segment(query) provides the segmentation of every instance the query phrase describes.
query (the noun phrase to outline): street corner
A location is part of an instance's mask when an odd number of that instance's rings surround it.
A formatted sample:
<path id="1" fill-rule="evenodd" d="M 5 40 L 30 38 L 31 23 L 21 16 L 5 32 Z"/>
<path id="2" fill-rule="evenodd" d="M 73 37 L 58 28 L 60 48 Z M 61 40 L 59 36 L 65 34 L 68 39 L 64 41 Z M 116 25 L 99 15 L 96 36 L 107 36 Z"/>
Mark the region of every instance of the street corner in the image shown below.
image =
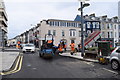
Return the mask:
<path id="1" fill-rule="evenodd" d="M 17 72 L 21 70 L 21 67 L 22 67 L 22 61 L 23 61 L 23 53 L 19 53 L 16 57 L 15 56 L 13 60 L 11 60 L 11 64 L 7 64 L 7 62 L 6 63 L 7 65 L 5 66 L 5 64 L 3 66 L 2 72 L 0 73 L 0 75 L 8 75 L 8 74 L 12 74 Z M 8 67 L 7 67 L 8 66 Z"/>

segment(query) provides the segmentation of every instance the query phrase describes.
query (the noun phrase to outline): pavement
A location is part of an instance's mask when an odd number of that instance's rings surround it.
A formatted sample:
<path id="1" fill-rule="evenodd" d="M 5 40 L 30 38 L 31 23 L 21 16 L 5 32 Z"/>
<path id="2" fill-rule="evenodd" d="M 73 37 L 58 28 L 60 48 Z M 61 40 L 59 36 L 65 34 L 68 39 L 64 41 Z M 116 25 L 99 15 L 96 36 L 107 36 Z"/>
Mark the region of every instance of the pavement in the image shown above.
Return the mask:
<path id="1" fill-rule="evenodd" d="M 5 52 L 0 51 L 0 72 L 5 71 L 11 70 L 10 69 L 12 66 L 14 62 L 19 54 L 19 52 L 15 51 L 17 52 L 13 52 L 12 53 L 12 48 L 11 51 L 3 51 Z M 13 49 L 13 50 L 17 50 L 18 49 Z M 9 48 L 9 50 L 10 50 L 10 49 Z"/>
<path id="2" fill-rule="evenodd" d="M 59 55 L 67 57 L 69 57 L 81 60 L 85 61 L 98 63 L 98 60 L 92 59 L 84 58 L 81 56 L 81 52 L 73 53 L 75 54 L 71 55 L 70 52 L 62 52 L 64 53 L 59 53 Z"/>

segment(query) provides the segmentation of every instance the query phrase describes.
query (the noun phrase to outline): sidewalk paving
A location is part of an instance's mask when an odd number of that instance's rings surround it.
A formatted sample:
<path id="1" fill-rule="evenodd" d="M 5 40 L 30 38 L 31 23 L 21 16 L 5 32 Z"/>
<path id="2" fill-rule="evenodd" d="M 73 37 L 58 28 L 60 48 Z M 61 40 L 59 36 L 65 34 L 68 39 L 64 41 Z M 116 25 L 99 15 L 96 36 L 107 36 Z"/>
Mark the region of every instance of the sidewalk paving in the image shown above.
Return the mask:
<path id="1" fill-rule="evenodd" d="M 9 70 L 12 66 L 15 60 L 19 54 L 19 52 L 0 52 L 0 72 Z"/>
<path id="2" fill-rule="evenodd" d="M 71 52 L 64 52 L 61 54 L 60 52 L 59 55 L 67 57 L 69 57 L 82 60 L 90 62 L 93 62 L 98 63 L 98 60 L 90 59 L 84 58 L 81 56 L 81 52 L 74 53 L 72 56 L 70 53 Z"/>

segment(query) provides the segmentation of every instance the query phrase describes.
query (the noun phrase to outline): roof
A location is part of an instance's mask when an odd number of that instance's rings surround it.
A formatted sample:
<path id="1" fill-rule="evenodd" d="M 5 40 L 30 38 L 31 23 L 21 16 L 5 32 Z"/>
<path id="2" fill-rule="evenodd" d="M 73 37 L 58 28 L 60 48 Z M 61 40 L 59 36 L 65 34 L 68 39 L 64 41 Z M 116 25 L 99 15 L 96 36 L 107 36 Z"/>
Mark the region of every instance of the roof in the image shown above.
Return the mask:
<path id="1" fill-rule="evenodd" d="M 79 22 L 80 24 L 80 21 L 75 21 L 69 20 L 65 20 L 53 19 L 48 19 L 48 21 L 58 21 L 69 22 L 77 22 L 78 23 Z"/>

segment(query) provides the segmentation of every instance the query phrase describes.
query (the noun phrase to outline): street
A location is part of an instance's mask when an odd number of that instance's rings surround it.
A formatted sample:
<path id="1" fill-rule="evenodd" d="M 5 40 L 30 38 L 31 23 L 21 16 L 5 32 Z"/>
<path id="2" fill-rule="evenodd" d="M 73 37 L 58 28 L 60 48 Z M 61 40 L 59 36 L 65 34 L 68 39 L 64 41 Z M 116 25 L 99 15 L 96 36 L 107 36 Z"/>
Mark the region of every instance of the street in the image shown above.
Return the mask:
<path id="1" fill-rule="evenodd" d="M 120 79 L 120 73 L 119 75 L 118 71 L 113 71 L 110 66 L 111 65 L 102 65 L 98 63 L 89 62 L 83 61 L 80 60 L 67 57 L 63 57 L 58 55 L 56 55 L 51 59 L 45 59 L 41 58 L 38 56 L 38 52 L 34 53 L 27 53 L 23 54 L 23 56 L 22 67 L 20 71 L 16 73 L 8 75 L 4 75 L 3 78 L 115 78 Z"/>

